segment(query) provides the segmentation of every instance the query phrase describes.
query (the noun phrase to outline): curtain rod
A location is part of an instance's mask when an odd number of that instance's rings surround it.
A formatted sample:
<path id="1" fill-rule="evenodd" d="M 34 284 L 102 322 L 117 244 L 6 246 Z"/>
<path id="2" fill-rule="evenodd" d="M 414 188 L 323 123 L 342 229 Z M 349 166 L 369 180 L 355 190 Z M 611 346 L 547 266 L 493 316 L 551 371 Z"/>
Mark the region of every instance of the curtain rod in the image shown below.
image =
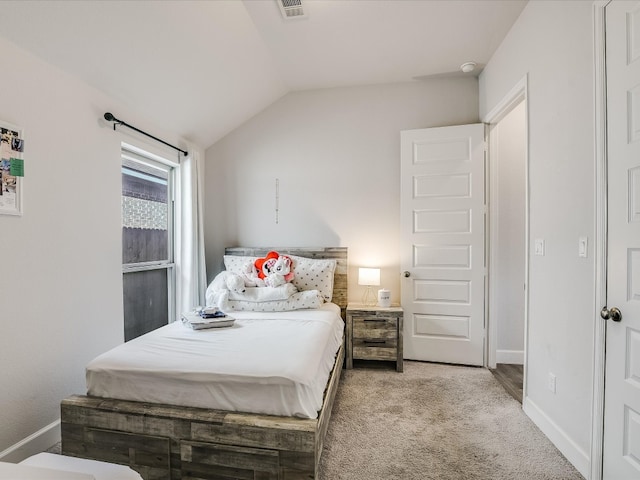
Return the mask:
<path id="1" fill-rule="evenodd" d="M 184 156 L 188 156 L 188 152 L 166 142 L 150 134 L 130 125 L 123 121 L 118 119 L 111 113 L 108 112 L 104 114 L 105 120 L 114 122 L 113 126 L 114 132 L 116 129 L 116 125 L 123 125 L 132 129 L 155 140 L 176 150 L 184 154 Z"/>

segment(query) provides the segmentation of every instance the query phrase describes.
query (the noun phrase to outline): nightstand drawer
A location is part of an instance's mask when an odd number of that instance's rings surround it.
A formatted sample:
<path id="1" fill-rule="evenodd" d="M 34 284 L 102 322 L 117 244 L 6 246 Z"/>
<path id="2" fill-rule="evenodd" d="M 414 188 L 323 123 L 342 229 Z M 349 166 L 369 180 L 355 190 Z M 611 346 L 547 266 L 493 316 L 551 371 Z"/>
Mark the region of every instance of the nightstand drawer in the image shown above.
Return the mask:
<path id="1" fill-rule="evenodd" d="M 373 340 L 361 339 L 353 339 L 353 358 L 365 360 L 397 360 L 397 340 L 395 339 L 377 339 Z"/>
<path id="2" fill-rule="evenodd" d="M 353 339 L 393 339 L 397 338 L 398 319 L 395 317 L 360 316 L 353 316 Z"/>

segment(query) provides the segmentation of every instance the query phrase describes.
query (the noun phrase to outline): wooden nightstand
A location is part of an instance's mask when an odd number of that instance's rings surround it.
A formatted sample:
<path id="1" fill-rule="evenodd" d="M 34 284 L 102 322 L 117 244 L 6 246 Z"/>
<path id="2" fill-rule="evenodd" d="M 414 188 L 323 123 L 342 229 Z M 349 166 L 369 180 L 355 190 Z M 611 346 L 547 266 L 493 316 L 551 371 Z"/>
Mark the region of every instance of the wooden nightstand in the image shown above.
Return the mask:
<path id="1" fill-rule="evenodd" d="M 367 306 L 360 304 L 348 304 L 346 312 L 346 369 L 353 368 L 353 359 L 370 360 L 388 360 L 396 362 L 396 368 L 398 372 L 403 372 L 403 309 L 399 306 L 392 306 L 387 308 L 375 306 Z"/>

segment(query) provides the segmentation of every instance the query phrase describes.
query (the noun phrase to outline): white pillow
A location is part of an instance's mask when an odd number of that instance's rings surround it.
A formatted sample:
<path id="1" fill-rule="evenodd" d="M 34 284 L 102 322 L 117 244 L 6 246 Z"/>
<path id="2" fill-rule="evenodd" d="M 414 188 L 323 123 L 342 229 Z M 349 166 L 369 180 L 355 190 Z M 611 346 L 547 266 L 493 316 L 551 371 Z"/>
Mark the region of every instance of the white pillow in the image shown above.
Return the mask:
<path id="1" fill-rule="evenodd" d="M 219 307 L 226 312 L 235 311 L 249 311 L 268 312 L 289 311 L 303 309 L 313 309 L 320 308 L 325 301 L 317 290 L 309 290 L 295 293 L 286 300 L 274 301 L 258 302 L 234 300 L 222 300 Z"/>
<path id="2" fill-rule="evenodd" d="M 336 266 L 336 260 L 332 259 L 313 259 L 290 255 L 290 257 L 293 261 L 293 266 L 294 276 L 292 282 L 300 291 L 311 290 L 318 290 L 326 302 L 330 302 L 332 298 L 334 282 L 334 274 Z"/>

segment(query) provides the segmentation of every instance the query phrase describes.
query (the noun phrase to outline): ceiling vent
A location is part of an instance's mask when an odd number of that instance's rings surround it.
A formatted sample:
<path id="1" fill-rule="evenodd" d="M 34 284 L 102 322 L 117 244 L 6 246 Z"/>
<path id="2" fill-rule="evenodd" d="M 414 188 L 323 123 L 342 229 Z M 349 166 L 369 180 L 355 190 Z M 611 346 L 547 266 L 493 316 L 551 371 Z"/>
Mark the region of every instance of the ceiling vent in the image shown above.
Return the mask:
<path id="1" fill-rule="evenodd" d="M 307 17 L 303 9 L 302 0 L 276 0 L 284 18 L 287 19 Z"/>

